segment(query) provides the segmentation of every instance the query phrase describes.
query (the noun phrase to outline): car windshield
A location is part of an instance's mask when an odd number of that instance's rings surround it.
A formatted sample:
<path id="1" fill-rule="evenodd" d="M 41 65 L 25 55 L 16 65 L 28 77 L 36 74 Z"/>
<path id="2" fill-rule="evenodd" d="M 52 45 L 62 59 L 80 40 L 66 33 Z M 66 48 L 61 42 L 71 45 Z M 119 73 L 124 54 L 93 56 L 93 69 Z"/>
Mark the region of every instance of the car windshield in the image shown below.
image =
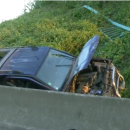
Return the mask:
<path id="1" fill-rule="evenodd" d="M 36 74 L 37 79 L 38 78 L 49 85 L 53 88 L 57 90 L 59 90 L 62 86 L 63 85 L 68 74 L 70 70 L 72 65 L 75 58 L 75 57 L 72 56 L 62 52 L 56 50 L 50 49 L 50 50 L 45 60 L 41 66 Z"/>

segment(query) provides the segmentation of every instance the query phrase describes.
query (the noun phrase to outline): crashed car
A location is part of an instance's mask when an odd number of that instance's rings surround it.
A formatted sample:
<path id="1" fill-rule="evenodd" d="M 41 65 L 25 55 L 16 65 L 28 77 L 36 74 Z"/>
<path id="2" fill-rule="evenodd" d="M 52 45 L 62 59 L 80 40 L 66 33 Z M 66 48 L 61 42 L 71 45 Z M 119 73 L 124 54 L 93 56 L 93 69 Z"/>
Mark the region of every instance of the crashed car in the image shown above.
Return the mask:
<path id="1" fill-rule="evenodd" d="M 53 48 L 47 47 L 28 47 L 12 48 L 0 49 L 0 85 L 8 85 L 12 87 L 18 87 L 38 89 L 46 90 L 61 91 L 76 93 L 105 96 L 116 97 L 121 97 L 121 91 L 125 86 L 124 78 L 119 72 L 117 68 L 115 67 L 110 59 L 94 58 L 93 56 L 96 48 L 99 42 L 99 37 L 100 36 L 96 35 L 85 44 L 81 52 L 78 57 L 76 57 L 63 51 L 57 50 Z"/>

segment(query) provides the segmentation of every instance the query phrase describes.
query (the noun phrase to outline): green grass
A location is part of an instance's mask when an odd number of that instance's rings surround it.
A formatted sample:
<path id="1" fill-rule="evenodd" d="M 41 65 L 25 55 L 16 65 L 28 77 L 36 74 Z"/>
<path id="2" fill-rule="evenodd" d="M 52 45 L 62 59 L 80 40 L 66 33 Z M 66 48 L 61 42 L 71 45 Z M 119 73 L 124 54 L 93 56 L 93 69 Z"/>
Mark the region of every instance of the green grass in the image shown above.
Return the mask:
<path id="1" fill-rule="evenodd" d="M 89 5 L 113 20 L 130 27 L 130 22 L 129 17 L 130 15 L 129 10 L 130 2 L 118 2 L 108 1 L 105 5 L 101 6 L 101 1 L 75 1 L 77 2 L 71 1 L 58 1 L 60 2 L 50 1 L 47 2 L 43 1 L 37 1 L 33 9 L 28 13 L 25 12 L 23 15 L 18 17 L 17 19 L 13 20 L 6 21 L 0 24 L 0 48 L 18 46 L 50 46 L 62 50 L 64 50 L 72 54 L 78 55 L 81 50 L 83 46 L 89 39 L 95 35 L 100 35 L 100 43 L 97 49 L 95 56 L 99 57 L 108 58 L 112 59 L 114 63 L 119 69 L 125 78 L 126 84 L 126 88 L 122 95 L 123 97 L 130 98 L 130 91 L 129 87 L 130 81 L 130 42 L 129 44 L 130 38 L 130 34 L 126 32 L 125 36 L 120 39 L 116 39 L 115 41 L 111 42 L 100 32 L 98 31 L 98 27 L 105 26 L 109 26 L 110 24 L 104 18 L 99 15 L 97 15 L 82 7 L 86 4 Z M 103 43 L 107 42 L 107 44 Z"/>

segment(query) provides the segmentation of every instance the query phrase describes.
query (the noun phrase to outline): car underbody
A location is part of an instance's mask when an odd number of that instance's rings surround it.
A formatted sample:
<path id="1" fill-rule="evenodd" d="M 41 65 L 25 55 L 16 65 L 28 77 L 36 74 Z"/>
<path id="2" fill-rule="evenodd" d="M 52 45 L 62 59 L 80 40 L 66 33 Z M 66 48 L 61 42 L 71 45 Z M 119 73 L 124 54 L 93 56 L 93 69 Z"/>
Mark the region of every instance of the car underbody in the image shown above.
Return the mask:
<path id="1" fill-rule="evenodd" d="M 90 63 L 88 67 L 77 74 L 74 77 L 71 83 L 68 87 L 70 92 L 77 93 L 89 94 L 106 96 L 115 97 L 121 97 L 121 90 L 124 88 L 125 84 L 124 79 L 118 71 L 113 64 L 111 60 L 107 59 L 95 58 L 93 58 Z"/>

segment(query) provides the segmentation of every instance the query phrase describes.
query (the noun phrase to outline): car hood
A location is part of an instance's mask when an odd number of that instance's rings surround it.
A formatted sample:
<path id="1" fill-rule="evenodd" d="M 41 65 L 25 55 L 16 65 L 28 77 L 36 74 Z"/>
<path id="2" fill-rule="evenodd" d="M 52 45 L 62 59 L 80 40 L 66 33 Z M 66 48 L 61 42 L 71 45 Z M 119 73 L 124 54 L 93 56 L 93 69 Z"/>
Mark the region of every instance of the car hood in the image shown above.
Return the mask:
<path id="1" fill-rule="evenodd" d="M 80 71 L 87 68 L 89 64 L 89 63 L 91 60 L 95 52 L 97 46 L 99 42 L 99 36 L 97 35 L 95 36 L 86 43 L 83 48 L 81 52 L 77 58 L 74 65 L 72 72 L 72 76 L 73 76 L 79 72 Z"/>

